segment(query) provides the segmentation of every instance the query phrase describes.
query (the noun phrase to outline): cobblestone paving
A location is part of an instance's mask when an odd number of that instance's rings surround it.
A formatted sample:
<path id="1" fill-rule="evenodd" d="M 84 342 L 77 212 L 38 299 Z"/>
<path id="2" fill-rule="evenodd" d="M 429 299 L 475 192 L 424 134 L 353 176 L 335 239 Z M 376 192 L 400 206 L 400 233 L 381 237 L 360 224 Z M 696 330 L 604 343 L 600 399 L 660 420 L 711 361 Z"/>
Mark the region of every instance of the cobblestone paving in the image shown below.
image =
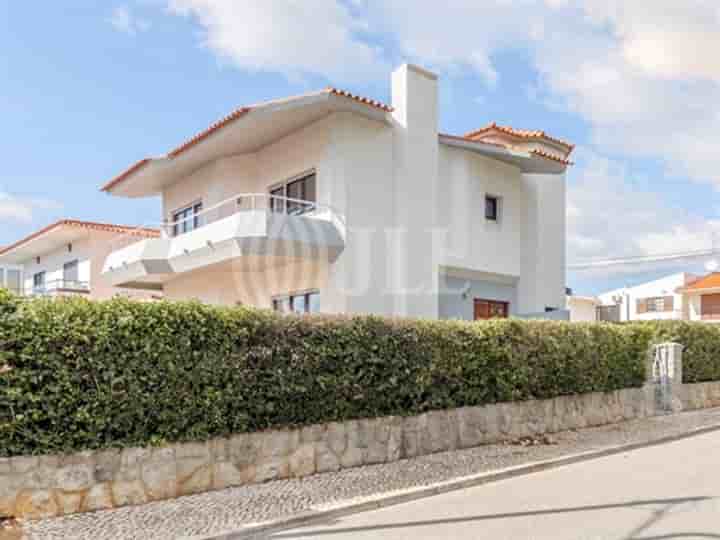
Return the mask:
<path id="1" fill-rule="evenodd" d="M 351 501 L 364 500 L 395 491 L 424 486 L 493 470 L 626 443 L 644 442 L 679 434 L 693 429 L 720 423 L 720 409 L 708 409 L 671 416 L 631 421 L 613 425 L 556 434 L 542 444 L 500 444 L 427 456 L 388 464 L 371 466 L 314 476 L 303 479 L 278 481 L 180 498 L 133 507 L 24 523 L 26 538 L 36 540 L 85 539 L 90 540 L 177 539 L 218 534 L 238 529 L 246 525 L 290 517 L 298 513 L 338 506 Z"/>

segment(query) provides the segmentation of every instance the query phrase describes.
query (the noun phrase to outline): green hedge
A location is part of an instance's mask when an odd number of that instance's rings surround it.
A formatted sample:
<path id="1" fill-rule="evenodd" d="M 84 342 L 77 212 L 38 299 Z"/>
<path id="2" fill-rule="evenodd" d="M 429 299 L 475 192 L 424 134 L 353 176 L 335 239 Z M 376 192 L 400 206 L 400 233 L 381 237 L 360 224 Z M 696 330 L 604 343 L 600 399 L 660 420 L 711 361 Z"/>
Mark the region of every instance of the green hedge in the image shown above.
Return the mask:
<path id="1" fill-rule="evenodd" d="M 35 454 L 195 440 L 264 429 L 387 415 L 410 415 L 430 410 L 642 386 L 645 353 L 656 328 L 646 325 L 578 324 L 533 321 L 498 321 L 479 323 L 390 320 L 374 317 L 280 317 L 266 311 L 237 308 L 216 308 L 193 303 L 142 303 L 120 300 L 105 302 L 32 300 L 22 302 L 0 293 L 0 373 L 0 455 Z"/>
<path id="2" fill-rule="evenodd" d="M 632 323 L 636 326 L 645 326 L 646 330 L 652 333 L 654 342 L 674 341 L 683 345 L 683 382 L 688 383 L 696 383 L 720 380 L 720 327 L 714 324 L 682 321 L 655 321 L 644 323 Z"/>

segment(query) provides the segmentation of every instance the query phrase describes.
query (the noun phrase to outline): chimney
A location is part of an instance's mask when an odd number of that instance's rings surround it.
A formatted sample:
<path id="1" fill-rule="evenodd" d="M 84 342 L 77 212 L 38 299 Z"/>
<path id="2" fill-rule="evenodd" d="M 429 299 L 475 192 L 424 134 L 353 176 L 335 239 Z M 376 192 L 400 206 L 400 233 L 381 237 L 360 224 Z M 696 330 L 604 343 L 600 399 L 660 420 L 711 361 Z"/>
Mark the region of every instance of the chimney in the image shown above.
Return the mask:
<path id="1" fill-rule="evenodd" d="M 437 292 L 438 286 L 438 273 L 437 261 L 429 261 L 436 218 L 435 206 L 438 174 L 438 84 L 437 75 L 417 66 L 405 64 L 392 73 L 393 135 L 394 186 L 395 238 L 392 263 L 395 294 L 395 313 L 402 316 L 437 318 L 438 308 Z M 418 261 L 428 261 L 422 265 Z"/>

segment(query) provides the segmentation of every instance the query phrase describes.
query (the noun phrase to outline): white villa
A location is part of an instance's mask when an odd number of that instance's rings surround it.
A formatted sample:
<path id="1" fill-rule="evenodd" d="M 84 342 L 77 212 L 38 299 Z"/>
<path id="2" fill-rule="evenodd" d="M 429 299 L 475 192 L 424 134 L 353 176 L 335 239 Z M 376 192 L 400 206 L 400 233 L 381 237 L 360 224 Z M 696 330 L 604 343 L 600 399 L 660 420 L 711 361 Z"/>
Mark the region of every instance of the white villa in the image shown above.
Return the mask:
<path id="1" fill-rule="evenodd" d="M 167 299 L 197 299 L 208 303 L 228 305 L 244 304 L 284 311 L 466 319 L 515 316 L 565 318 L 565 174 L 573 146 L 539 131 L 523 131 L 493 124 L 462 136 L 439 133 L 437 75 L 416 66 L 403 65 L 392 74 L 392 106 L 334 88 L 240 108 L 161 157 L 144 158 L 101 188 L 115 198 L 162 197 L 163 214 L 156 218 L 159 236 L 128 231 L 105 256 L 101 279 L 109 289 L 161 290 Z M 48 260 L 34 240 L 4 251 L 0 263 L 23 264 L 26 286 L 35 285 L 39 268 L 32 265 L 35 256 Z M 97 280 L 93 271 L 61 277 L 62 282 Z M 59 238 L 53 249 L 79 249 L 76 239 Z"/>
<path id="2" fill-rule="evenodd" d="M 52 224 L 10 245 L 0 249 L 0 285 L 19 295 L 28 296 L 81 296 L 93 299 L 106 299 L 121 294 L 138 298 L 150 298 L 154 293 L 138 290 L 124 291 L 110 285 L 100 276 L 105 259 L 112 250 L 117 240 L 130 237 L 140 240 L 159 236 L 159 231 L 118 225 L 66 219 Z"/>
<path id="3" fill-rule="evenodd" d="M 512 315 L 531 316 L 565 308 L 565 172 L 573 146 L 538 131 L 523 131 L 492 125 L 461 137 L 438 132 L 438 84 L 436 75 L 416 66 L 404 65 L 392 75 L 392 107 L 335 88 L 241 108 L 161 157 L 143 159 L 102 187 L 114 197 L 163 197 L 162 237 L 135 241 L 109 255 L 102 273 L 111 285 L 125 287 L 158 287 L 170 299 L 195 299 L 216 304 L 243 304 L 298 312 L 369 313 L 393 316 L 470 319 Z"/>

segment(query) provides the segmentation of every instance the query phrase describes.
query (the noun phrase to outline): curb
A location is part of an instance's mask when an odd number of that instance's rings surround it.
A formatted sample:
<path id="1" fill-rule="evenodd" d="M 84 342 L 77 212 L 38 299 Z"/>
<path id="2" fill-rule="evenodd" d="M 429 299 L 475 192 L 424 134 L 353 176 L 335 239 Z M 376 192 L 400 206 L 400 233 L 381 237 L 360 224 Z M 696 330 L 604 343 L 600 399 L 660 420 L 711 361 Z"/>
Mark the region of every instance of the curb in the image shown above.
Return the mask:
<path id="1" fill-rule="evenodd" d="M 313 510 L 271 522 L 244 527 L 235 531 L 199 537 L 192 537 L 192 540 L 237 540 L 258 538 L 258 536 L 313 524 L 354 514 L 406 503 L 438 495 L 536 473 L 578 463 L 669 443 L 720 431 L 720 423 L 648 441 L 612 446 L 538 462 L 533 462 L 526 464 L 465 477 L 436 484 L 384 495 L 378 495 L 374 500 L 347 504 L 327 510 Z"/>

